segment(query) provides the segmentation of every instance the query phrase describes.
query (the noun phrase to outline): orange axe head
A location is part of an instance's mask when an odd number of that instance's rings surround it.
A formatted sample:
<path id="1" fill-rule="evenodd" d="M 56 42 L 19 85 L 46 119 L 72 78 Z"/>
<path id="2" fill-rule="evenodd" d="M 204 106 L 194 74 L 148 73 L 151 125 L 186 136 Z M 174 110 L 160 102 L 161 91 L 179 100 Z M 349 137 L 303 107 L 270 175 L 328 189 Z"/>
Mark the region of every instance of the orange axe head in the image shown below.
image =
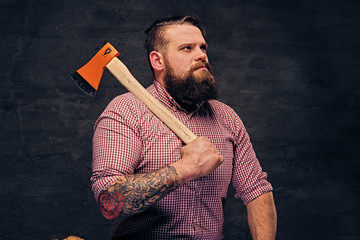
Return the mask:
<path id="1" fill-rule="evenodd" d="M 79 69 L 74 73 L 70 75 L 71 78 L 80 89 L 91 96 L 94 96 L 97 90 L 102 76 L 107 64 L 115 57 L 117 57 L 121 54 L 109 43 L 106 43 L 95 55 L 89 62 Z"/>

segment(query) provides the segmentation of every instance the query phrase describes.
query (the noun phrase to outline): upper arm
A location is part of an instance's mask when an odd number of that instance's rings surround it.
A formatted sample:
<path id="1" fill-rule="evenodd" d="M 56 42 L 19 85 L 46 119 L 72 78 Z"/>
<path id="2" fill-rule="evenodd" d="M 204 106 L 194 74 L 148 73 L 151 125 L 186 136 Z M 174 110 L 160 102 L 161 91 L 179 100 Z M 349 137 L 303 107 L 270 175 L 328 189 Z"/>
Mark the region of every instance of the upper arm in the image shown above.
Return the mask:
<path id="1" fill-rule="evenodd" d="M 104 112 L 99 118 L 95 125 L 93 140 L 92 179 L 91 177 L 93 191 L 97 200 L 100 192 L 101 191 L 120 177 L 125 174 L 130 174 L 134 173 L 136 166 L 141 154 L 141 140 L 138 133 L 136 117 L 132 111 L 123 104 L 119 107 L 116 102 L 110 104 Z"/>

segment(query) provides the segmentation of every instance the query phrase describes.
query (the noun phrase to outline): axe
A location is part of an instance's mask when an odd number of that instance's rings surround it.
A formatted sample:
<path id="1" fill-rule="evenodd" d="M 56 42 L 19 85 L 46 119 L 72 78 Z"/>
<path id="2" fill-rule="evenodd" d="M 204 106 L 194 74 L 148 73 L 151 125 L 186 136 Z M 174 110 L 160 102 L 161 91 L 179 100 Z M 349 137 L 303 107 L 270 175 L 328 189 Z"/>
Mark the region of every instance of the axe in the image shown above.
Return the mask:
<path id="1" fill-rule="evenodd" d="M 97 90 L 105 68 L 107 68 L 124 87 L 141 101 L 165 124 L 186 144 L 187 144 L 196 139 L 198 137 L 178 119 L 163 105 L 148 92 L 132 75 L 126 66 L 117 58 L 121 54 L 108 42 L 105 46 L 100 49 L 90 61 L 74 73 L 70 75 L 71 78 L 79 88 L 89 95 L 94 96 Z"/>

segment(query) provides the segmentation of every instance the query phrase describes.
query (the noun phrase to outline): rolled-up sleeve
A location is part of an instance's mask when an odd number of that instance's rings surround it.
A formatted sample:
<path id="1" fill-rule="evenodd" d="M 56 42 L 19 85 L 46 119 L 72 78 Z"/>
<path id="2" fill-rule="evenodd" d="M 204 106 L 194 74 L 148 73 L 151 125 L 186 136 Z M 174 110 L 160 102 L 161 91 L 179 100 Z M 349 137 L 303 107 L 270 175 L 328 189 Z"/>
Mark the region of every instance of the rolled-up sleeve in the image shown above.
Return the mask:
<path id="1" fill-rule="evenodd" d="M 232 183 L 236 191 L 235 194 L 235 198 L 241 198 L 244 204 L 246 205 L 256 198 L 263 194 L 273 190 L 272 185 L 267 180 L 267 173 L 263 171 L 257 158 L 248 134 L 240 118 L 236 118 L 236 124 L 238 130 L 238 134 L 236 138 L 235 148 L 234 155 L 234 165 L 233 172 Z"/>

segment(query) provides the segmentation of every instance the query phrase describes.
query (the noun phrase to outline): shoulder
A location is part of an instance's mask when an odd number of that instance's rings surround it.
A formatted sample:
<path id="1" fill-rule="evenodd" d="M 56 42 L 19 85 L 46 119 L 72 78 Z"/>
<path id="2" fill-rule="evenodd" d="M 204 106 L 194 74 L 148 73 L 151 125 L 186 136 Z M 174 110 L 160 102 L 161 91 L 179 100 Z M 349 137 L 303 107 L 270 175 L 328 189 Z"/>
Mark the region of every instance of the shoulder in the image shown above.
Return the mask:
<path id="1" fill-rule="evenodd" d="M 116 97 L 109 103 L 105 109 L 101 114 L 95 123 L 94 128 L 95 130 L 99 124 L 102 124 L 114 126 L 120 123 L 130 126 L 136 126 L 138 123 L 139 116 L 141 116 L 141 111 L 143 111 L 141 102 L 131 93 L 126 93 Z"/>
<path id="2" fill-rule="evenodd" d="M 208 102 L 216 119 L 217 119 L 232 130 L 233 133 L 238 132 L 244 129 L 244 125 L 241 119 L 237 113 L 229 106 L 228 105 L 217 100 L 209 100 Z"/>
<path id="3" fill-rule="evenodd" d="M 116 97 L 109 103 L 104 112 L 109 111 L 115 111 L 121 113 L 125 111 L 130 111 L 134 113 L 135 114 L 139 111 L 144 111 L 145 107 L 145 106 L 136 96 L 129 92 L 127 92 Z M 154 89 L 153 85 L 152 85 L 147 88 L 148 92 L 153 95 Z"/>
<path id="4" fill-rule="evenodd" d="M 109 103 L 104 112 L 109 111 L 115 111 L 121 113 L 121 112 L 130 110 L 133 111 L 138 108 L 138 105 L 140 105 L 140 101 L 132 94 L 128 92 L 128 93 L 123 94 L 116 97 Z"/>
<path id="5" fill-rule="evenodd" d="M 224 103 L 219 101 L 220 100 L 208 100 L 209 105 L 214 109 L 218 110 L 216 111 L 221 111 L 225 113 L 233 114 L 234 113 L 236 114 L 234 110 L 231 107 Z"/>
<path id="6" fill-rule="evenodd" d="M 223 117 L 227 119 L 228 120 L 232 121 L 236 119 L 240 119 L 240 118 L 236 112 L 229 106 L 228 105 L 217 100 L 209 100 L 208 102 L 212 110 L 215 114 Z"/>

